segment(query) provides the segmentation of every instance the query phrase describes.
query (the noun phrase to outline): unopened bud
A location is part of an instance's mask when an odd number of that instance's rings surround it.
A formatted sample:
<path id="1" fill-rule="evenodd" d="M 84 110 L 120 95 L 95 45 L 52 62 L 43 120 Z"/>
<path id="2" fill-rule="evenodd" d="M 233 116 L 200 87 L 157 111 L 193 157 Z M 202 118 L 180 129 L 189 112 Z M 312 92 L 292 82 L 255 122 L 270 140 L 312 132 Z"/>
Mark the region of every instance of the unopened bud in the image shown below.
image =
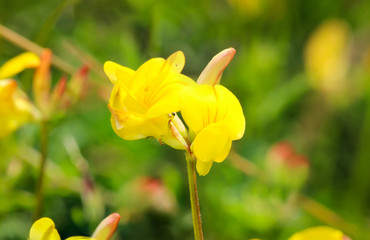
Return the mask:
<path id="1" fill-rule="evenodd" d="M 98 226 L 94 232 L 92 236 L 92 238 L 94 238 L 97 240 L 109 240 L 112 236 L 116 230 L 120 219 L 120 215 L 117 213 L 113 213 L 103 220 Z"/>
<path id="2" fill-rule="evenodd" d="M 75 103 L 85 95 L 87 88 L 87 81 L 89 69 L 87 65 L 85 65 L 78 69 L 77 71 L 72 77 L 68 84 L 67 88 L 69 100 L 71 104 Z"/>
<path id="3" fill-rule="evenodd" d="M 53 112 L 60 110 L 60 108 L 64 108 L 62 100 L 63 97 L 66 89 L 67 79 L 67 77 L 66 76 L 62 76 L 55 87 L 54 88 L 51 96 L 50 107 L 50 111 Z"/>
<path id="4" fill-rule="evenodd" d="M 234 56 L 236 52 L 234 48 L 229 48 L 222 51 L 215 56 L 211 60 L 206 67 L 202 72 L 197 81 L 198 84 L 208 84 L 213 86 L 219 83 L 223 72 L 224 70 L 228 65 Z"/>
<path id="5" fill-rule="evenodd" d="M 266 167 L 270 178 L 272 182 L 279 185 L 287 187 L 291 189 L 297 189 L 301 187 L 307 178 L 308 174 L 309 167 L 309 163 L 307 159 L 302 155 L 297 154 L 293 148 L 288 142 L 282 142 L 272 146 L 267 156 L 266 163 Z"/>
<path id="6" fill-rule="evenodd" d="M 41 62 L 38 68 L 36 69 L 33 80 L 33 94 L 35 101 L 36 105 L 40 110 L 44 116 L 42 117 L 47 118 L 49 115 L 48 111 L 50 92 L 50 64 L 51 66 L 52 53 L 50 49 L 46 49 L 42 52 L 41 57 Z"/>

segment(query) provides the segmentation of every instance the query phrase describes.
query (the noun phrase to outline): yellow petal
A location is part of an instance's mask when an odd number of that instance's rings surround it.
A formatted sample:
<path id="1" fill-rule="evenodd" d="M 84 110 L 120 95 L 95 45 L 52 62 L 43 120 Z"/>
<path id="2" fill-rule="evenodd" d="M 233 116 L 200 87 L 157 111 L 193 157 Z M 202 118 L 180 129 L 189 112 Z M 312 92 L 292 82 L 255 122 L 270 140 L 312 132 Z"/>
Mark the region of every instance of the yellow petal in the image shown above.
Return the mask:
<path id="1" fill-rule="evenodd" d="M 342 232 L 336 229 L 324 226 L 320 226 L 318 227 L 312 227 L 297 233 L 290 237 L 288 240 L 338 240 L 343 240 L 345 236 Z"/>
<path id="2" fill-rule="evenodd" d="M 2 101 L 4 103 L 6 99 L 10 98 L 13 94 L 17 87 L 17 83 L 15 80 L 9 79 L 2 79 L 4 80 L 0 80 L 0 98 Z"/>
<path id="3" fill-rule="evenodd" d="M 133 77 L 135 73 L 135 71 L 129 68 L 125 67 L 113 62 L 109 61 L 108 61 L 104 63 L 104 71 L 112 83 L 115 84 L 119 81 L 124 85 L 128 86 L 130 84 Z"/>
<path id="4" fill-rule="evenodd" d="M 162 58 L 152 58 L 139 67 L 135 74 L 131 84 L 128 89 L 139 98 L 137 99 L 141 99 L 143 100 L 146 94 L 151 91 L 152 88 L 156 86 L 163 80 L 163 76 L 159 78 L 159 75 L 161 72 L 166 61 Z"/>
<path id="5" fill-rule="evenodd" d="M 30 236 L 30 240 L 60 240 L 60 237 L 56 229 L 55 230 L 55 225 L 53 221 L 49 218 L 41 218 L 34 223 L 31 228 L 29 238 Z"/>
<path id="6" fill-rule="evenodd" d="M 221 162 L 226 158 L 230 150 L 231 146 L 231 140 L 228 128 L 225 123 L 213 123 L 204 128 L 195 138 L 191 146 L 192 150 L 197 158 L 197 161 L 208 162 L 214 161 Z"/>
<path id="7" fill-rule="evenodd" d="M 171 69 L 169 70 L 176 72 L 176 73 L 180 73 L 184 67 L 185 63 L 185 57 L 182 51 L 177 51 L 167 58 L 166 63 L 167 64 L 168 64 Z"/>
<path id="8" fill-rule="evenodd" d="M 0 80 L 0 103 L 1 101 L 0 110 L 0 138 L 4 137 L 8 135 L 27 122 L 31 121 L 33 117 L 36 119 L 39 115 L 37 110 L 27 98 L 27 97 L 17 86 L 16 81 L 9 79 Z"/>
<path id="9" fill-rule="evenodd" d="M 80 236 L 72 236 L 74 237 L 70 237 L 65 240 L 100 240 L 95 238 L 90 237 Z"/>
<path id="10" fill-rule="evenodd" d="M 181 91 L 180 98 L 180 108 L 182 116 L 189 128 L 197 134 L 205 127 L 209 124 L 214 122 L 217 111 L 217 102 L 213 87 L 209 85 L 195 85 L 193 86 L 186 87 Z"/>
<path id="11" fill-rule="evenodd" d="M 40 58 L 35 54 L 31 52 L 25 52 L 11 59 L 5 63 L 0 67 L 0 79 L 5 79 L 11 77 L 28 68 L 35 68 L 39 66 L 40 62 Z"/>
<path id="12" fill-rule="evenodd" d="M 232 140 L 236 140 L 241 138 L 244 134 L 245 128 L 245 119 L 242 108 L 239 101 L 231 91 L 224 87 L 220 85 L 215 85 L 215 93 L 217 97 L 217 104 L 218 106 L 217 110 L 217 114 L 215 118 L 215 122 L 219 122 L 225 120 L 230 130 L 230 135 Z"/>
<path id="13" fill-rule="evenodd" d="M 213 162 L 209 162 L 197 161 L 196 163 L 196 167 L 197 171 L 200 176 L 204 176 L 207 175 L 210 170 L 212 166 Z"/>
<path id="14" fill-rule="evenodd" d="M 147 117 L 149 118 L 171 113 L 180 111 L 180 104 L 179 106 L 180 98 L 179 100 L 180 92 L 186 86 L 195 85 L 194 81 L 184 75 L 172 72 L 168 74 L 165 80 L 161 84 L 162 86 L 158 90 L 151 100 L 152 104 L 147 112 Z"/>

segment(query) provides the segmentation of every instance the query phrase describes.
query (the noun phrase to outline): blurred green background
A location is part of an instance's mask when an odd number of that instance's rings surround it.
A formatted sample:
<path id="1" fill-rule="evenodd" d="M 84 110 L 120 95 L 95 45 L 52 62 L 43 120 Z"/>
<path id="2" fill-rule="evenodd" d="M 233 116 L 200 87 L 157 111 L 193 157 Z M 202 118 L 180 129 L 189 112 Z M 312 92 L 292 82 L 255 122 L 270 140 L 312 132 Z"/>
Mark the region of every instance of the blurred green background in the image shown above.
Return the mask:
<path id="1" fill-rule="evenodd" d="M 49 123 L 49 158 L 45 190 L 45 207 L 43 215 L 53 219 L 62 238 L 78 235 L 90 235 L 98 223 L 111 212 L 119 212 L 122 218 L 114 238 L 118 240 L 141 239 L 193 239 L 193 234 L 184 153 L 161 145 L 153 139 L 126 141 L 117 137 L 111 128 L 107 101 L 112 85 L 101 73 L 103 63 L 108 60 L 135 69 L 151 57 L 167 57 L 179 49 L 186 55 L 186 63 L 183 73 L 195 80 L 212 57 L 224 48 L 235 47 L 237 54 L 224 73 L 221 83 L 232 91 L 242 104 L 247 123 L 245 137 L 233 144 L 234 152 L 224 163 L 214 165 L 207 176 L 197 178 L 205 237 L 209 240 L 223 239 L 236 240 L 256 237 L 267 240 L 284 240 L 300 229 L 318 225 L 330 225 L 341 229 L 350 237 L 361 240 L 370 239 L 370 22 L 370 1 L 337 0 L 327 1 L 259 0 L 199 0 L 195 1 L 133 0 L 64 0 L 14 1 L 2 0 L 0 8 L 0 23 L 53 52 L 77 68 L 86 60 L 94 63 L 87 96 L 65 115 Z M 34 188 L 36 183 L 39 155 L 39 128 L 37 124 L 28 124 L 9 137 L 0 140 L 0 239 L 26 239 L 31 225 L 35 202 Z M 294 151 L 308 159 L 309 175 L 291 168 L 282 173 L 288 181 L 280 181 L 278 170 L 272 163 L 276 157 L 270 148 L 281 141 L 288 142 Z M 25 50 L 0 37 L 0 64 Z M 25 91 L 30 92 L 33 70 L 27 70 L 16 78 Z M 53 67 L 53 82 L 57 81 L 64 72 Z"/>

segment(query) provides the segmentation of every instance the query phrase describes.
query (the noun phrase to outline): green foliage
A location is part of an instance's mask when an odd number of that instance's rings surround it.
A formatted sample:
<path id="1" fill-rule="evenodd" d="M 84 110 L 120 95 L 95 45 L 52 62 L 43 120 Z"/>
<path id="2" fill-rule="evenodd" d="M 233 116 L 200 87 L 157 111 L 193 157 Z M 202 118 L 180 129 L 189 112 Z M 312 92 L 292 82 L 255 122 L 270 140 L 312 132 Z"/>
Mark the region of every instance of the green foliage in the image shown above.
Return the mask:
<path id="1" fill-rule="evenodd" d="M 246 133 L 243 139 L 234 143 L 234 150 L 254 163 L 263 174 L 256 176 L 247 176 L 228 159 L 222 164 L 215 164 L 208 176 L 198 178 L 202 214 L 206 239 L 247 239 L 255 237 L 268 240 L 285 240 L 295 232 L 309 226 L 334 224 L 316 216 L 298 203 L 296 191 L 288 191 L 270 182 L 264 174 L 268 152 L 272 145 L 281 141 L 289 141 L 298 152 L 306 156 L 310 163 L 310 173 L 307 181 L 300 191 L 331 209 L 353 226 L 342 230 L 354 239 L 366 239 L 369 235 L 370 197 L 370 127 L 370 57 L 369 22 L 370 1 L 277 1 L 257 0 L 245 1 L 207 0 L 189 1 L 119 0 L 62 1 L 52 0 L 24 1 L 5 1 L 0 8 L 0 23 L 49 49 L 76 67 L 81 66 L 81 54 L 74 54 L 67 46 L 67 41 L 93 58 L 101 65 L 108 59 L 134 69 L 150 57 L 166 57 L 178 50 L 184 51 L 187 61 L 183 72 L 196 79 L 213 55 L 230 46 L 238 50 L 235 57 L 223 75 L 222 82 L 239 98 L 247 120 Z M 108 213 L 119 212 L 123 218 L 114 239 L 193 239 L 184 155 L 153 140 L 125 141 L 116 136 L 111 127 L 106 95 L 112 87 L 108 80 L 95 72 L 103 69 L 93 69 L 87 96 L 64 116 L 50 122 L 49 147 L 45 189 L 46 194 L 44 215 L 54 220 L 62 238 L 73 235 L 88 235 Z M 29 124 L 5 139 L 0 139 L 0 239 L 26 239 L 35 205 L 34 193 L 39 161 L 38 125 Z M 332 18 L 341 19 L 348 24 L 351 36 L 351 54 L 346 80 L 349 84 L 345 93 L 331 95 L 312 87 L 304 63 L 304 50 L 309 37 L 321 23 Z M 0 37 L 0 63 L 23 51 Z M 18 77 L 21 86 L 29 93 L 31 74 L 27 71 Z M 137 180 L 144 177 L 159 183 L 149 190 Z M 159 185 L 167 194 L 157 202 L 152 199 Z M 53 74 L 55 83 L 62 72 L 55 68 Z M 259 9 L 244 6 L 247 2 L 256 3 Z"/>

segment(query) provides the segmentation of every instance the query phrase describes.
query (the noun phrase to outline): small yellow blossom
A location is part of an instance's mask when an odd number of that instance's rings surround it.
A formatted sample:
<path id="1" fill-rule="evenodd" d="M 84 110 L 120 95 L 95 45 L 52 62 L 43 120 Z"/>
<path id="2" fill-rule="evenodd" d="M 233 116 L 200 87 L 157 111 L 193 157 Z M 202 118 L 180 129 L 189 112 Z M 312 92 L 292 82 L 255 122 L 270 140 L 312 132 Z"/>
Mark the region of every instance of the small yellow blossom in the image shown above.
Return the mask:
<path id="1" fill-rule="evenodd" d="M 5 63 L 0 67 L 0 79 L 6 79 L 11 77 L 28 68 L 35 68 L 39 66 L 40 64 L 40 58 L 35 54 L 31 52 L 25 52 L 11 59 Z"/>
<path id="2" fill-rule="evenodd" d="M 296 233 L 287 240 L 350 240 L 349 238 L 344 235 L 341 231 L 336 229 L 324 226 L 320 226 L 318 227 L 314 227 L 306 229 L 300 232 Z"/>
<path id="3" fill-rule="evenodd" d="M 113 213 L 106 218 L 99 224 L 94 233 L 92 237 L 76 236 L 67 238 L 66 240 L 108 240 L 111 238 L 117 227 L 117 225 L 120 219 L 120 215 L 116 213 Z M 56 230 L 54 222 L 49 218 L 45 217 L 36 221 L 32 226 L 29 235 L 29 240 L 61 240 L 60 236 L 57 230 Z"/>
<path id="4" fill-rule="evenodd" d="M 304 57 L 305 59 L 305 68 L 310 78 L 310 82 L 315 89 L 326 92 L 333 93 L 343 90 L 345 82 L 345 78 L 349 67 L 349 50 L 350 34 L 346 22 L 334 19 L 325 22 L 319 26 L 309 38 L 305 47 Z"/>
<path id="5" fill-rule="evenodd" d="M 0 99 L 1 103 L 0 110 L 0 138 L 4 137 L 14 131 L 25 123 L 29 121 L 34 117 L 38 117 L 38 112 L 29 101 L 26 96 L 18 87 L 16 81 L 7 78 L 11 77 L 24 70 L 27 68 L 35 68 L 39 66 L 40 60 L 36 54 L 29 52 L 25 52 L 9 60 L 0 67 Z"/>
<path id="6" fill-rule="evenodd" d="M 38 118 L 38 113 L 34 106 L 30 103 L 25 94 L 17 87 L 17 81 L 9 79 L 4 79 L 0 81 L 0 99 L 1 103 L 0 112 L 0 138 L 7 136 L 9 134 L 27 122 L 32 120 L 33 117 Z"/>
<path id="7" fill-rule="evenodd" d="M 218 84 L 223 71 L 228 64 L 235 53 L 235 49 L 226 49 L 214 57 L 197 80 L 201 84 L 185 87 L 181 93 L 180 102 L 182 116 L 190 130 L 190 135 L 192 140 L 191 149 L 197 160 L 196 165 L 197 170 L 200 175 L 206 175 L 214 162 L 222 162 L 227 156 L 231 148 L 232 140 L 240 139 L 243 135 L 245 130 L 245 120 L 241 106 L 234 94 L 224 87 Z"/>
<path id="8" fill-rule="evenodd" d="M 128 140 L 134 140 L 149 137 L 154 137 L 161 141 L 166 143 L 175 148 L 182 149 L 186 148 L 172 135 L 174 135 L 170 125 L 173 122 L 178 122 L 178 117 L 174 113 L 180 110 L 179 101 L 179 92 L 185 86 L 195 84 L 191 79 L 180 73 L 184 66 L 185 60 L 183 53 L 179 51 L 171 55 L 167 60 L 160 58 L 155 58 L 151 59 L 145 63 L 136 71 L 130 69 L 109 61 L 105 63 L 104 70 L 111 81 L 115 85 L 112 91 L 108 106 L 111 112 L 111 123 L 114 130 L 121 138 Z"/>
<path id="9" fill-rule="evenodd" d="M 60 238 L 59 234 L 55 228 L 55 225 L 53 221 L 49 218 L 44 217 L 38 220 L 32 225 L 29 236 L 29 240 L 59 240 L 62 238 Z"/>

